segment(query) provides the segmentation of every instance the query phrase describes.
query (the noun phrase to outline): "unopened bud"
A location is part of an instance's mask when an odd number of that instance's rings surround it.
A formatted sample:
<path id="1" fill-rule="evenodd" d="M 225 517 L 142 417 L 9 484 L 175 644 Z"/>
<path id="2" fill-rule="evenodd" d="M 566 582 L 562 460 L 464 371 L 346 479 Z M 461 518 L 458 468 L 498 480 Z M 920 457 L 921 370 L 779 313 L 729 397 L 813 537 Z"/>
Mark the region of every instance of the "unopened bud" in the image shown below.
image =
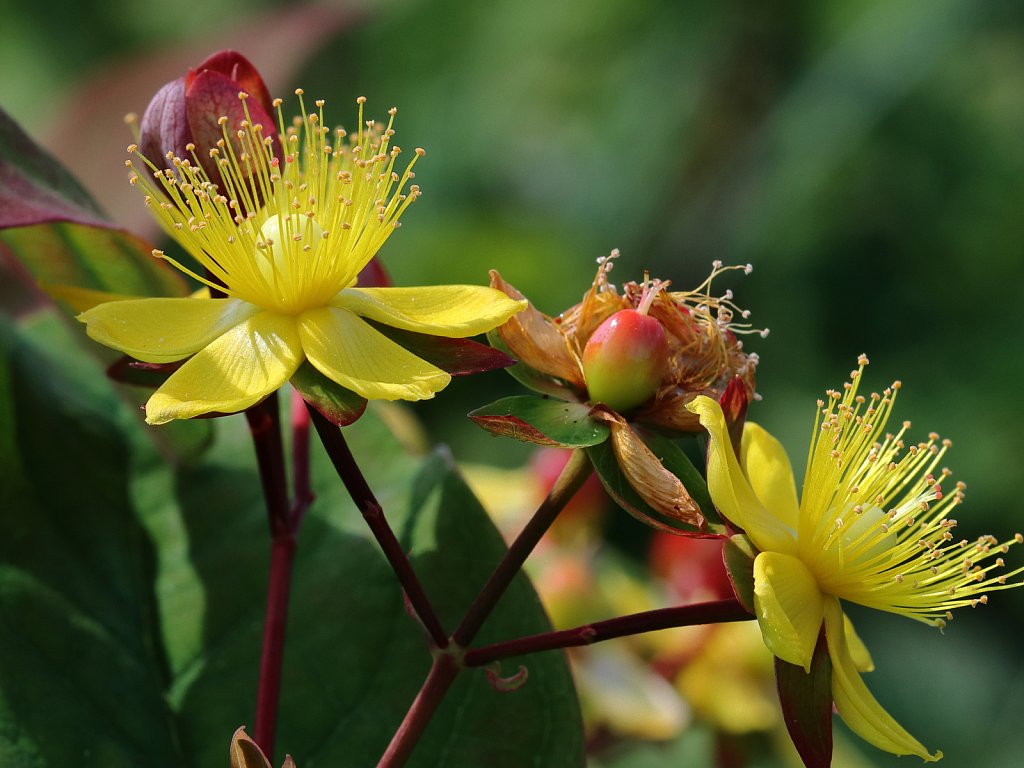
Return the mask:
<path id="1" fill-rule="evenodd" d="M 262 125 L 261 134 L 270 139 L 276 156 L 278 139 L 273 105 L 266 86 L 255 67 L 238 52 L 226 50 L 215 53 L 184 75 L 164 85 L 152 99 L 143 114 L 140 124 L 139 151 L 157 167 L 170 167 L 165 159 L 169 153 L 173 156 L 191 160 L 194 152 L 210 180 L 220 186 L 221 176 L 215 160 L 210 157 L 210 151 L 223 139 L 224 131 L 219 121 L 225 116 L 228 130 L 233 132 L 245 121 L 252 125 Z M 245 99 L 239 98 L 242 92 L 248 95 Z"/>

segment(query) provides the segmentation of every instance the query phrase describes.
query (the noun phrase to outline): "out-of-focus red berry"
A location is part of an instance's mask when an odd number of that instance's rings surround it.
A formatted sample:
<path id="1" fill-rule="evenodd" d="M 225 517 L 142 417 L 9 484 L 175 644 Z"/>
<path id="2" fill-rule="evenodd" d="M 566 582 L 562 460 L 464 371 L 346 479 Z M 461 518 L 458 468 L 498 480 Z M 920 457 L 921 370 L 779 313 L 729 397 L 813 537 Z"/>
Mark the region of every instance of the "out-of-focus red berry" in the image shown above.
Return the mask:
<path id="1" fill-rule="evenodd" d="M 649 553 L 649 565 L 654 573 L 668 582 L 679 597 L 681 603 L 731 598 L 734 594 L 722 557 L 723 540 L 719 539 L 701 539 L 656 532 L 653 536 Z"/>

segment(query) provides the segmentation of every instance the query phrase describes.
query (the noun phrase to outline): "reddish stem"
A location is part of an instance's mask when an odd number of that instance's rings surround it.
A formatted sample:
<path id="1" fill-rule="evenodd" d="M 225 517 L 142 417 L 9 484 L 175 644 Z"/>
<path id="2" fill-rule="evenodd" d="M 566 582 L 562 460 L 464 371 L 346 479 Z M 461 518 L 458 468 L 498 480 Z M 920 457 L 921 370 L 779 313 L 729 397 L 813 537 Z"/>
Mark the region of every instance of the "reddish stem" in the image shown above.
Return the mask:
<path id="1" fill-rule="evenodd" d="M 281 417 L 277 402 L 276 392 L 265 400 L 246 411 L 245 416 L 249 423 L 249 429 L 256 452 L 256 463 L 260 471 L 260 481 L 263 486 L 263 496 L 267 504 L 267 520 L 270 525 L 270 532 L 274 537 L 288 531 L 290 519 L 288 504 L 288 481 L 285 475 L 284 462 L 284 444 L 281 439 Z"/>
<path id="2" fill-rule="evenodd" d="M 561 509 L 565 506 L 590 475 L 591 466 L 584 449 L 575 449 L 548 495 L 538 508 L 534 515 L 516 538 L 467 612 L 452 636 L 452 642 L 459 647 L 467 647 L 523 565 L 544 534 L 552 525 Z"/>
<path id="3" fill-rule="evenodd" d="M 310 464 L 310 419 L 305 402 L 299 393 L 293 391 L 291 408 L 293 476 L 294 499 L 290 513 L 290 520 L 296 534 L 305 515 L 315 498 L 311 485 Z"/>
<path id="4" fill-rule="evenodd" d="M 390 526 L 380 505 L 359 468 L 345 440 L 340 428 L 330 422 L 312 406 L 307 406 L 313 424 L 329 457 L 346 489 L 363 516 L 397 577 L 417 617 L 437 648 L 445 648 L 448 644 L 448 638 L 427 595 L 406 554 Z"/>
<path id="5" fill-rule="evenodd" d="M 467 667 L 478 667 L 506 658 L 548 650 L 582 646 L 610 639 L 673 627 L 740 621 L 755 618 L 734 598 L 648 611 L 615 618 L 569 629 L 522 637 L 485 646 L 467 651 L 463 660 Z"/>
<path id="6" fill-rule="evenodd" d="M 268 588 L 258 686 L 254 731 L 254 739 L 270 760 L 273 756 L 284 648 L 288 602 L 295 551 L 295 535 L 297 524 L 289 504 L 284 452 L 277 393 L 245 412 L 253 441 L 266 505 L 272 541 L 270 565 L 268 573 Z"/>
<path id="7" fill-rule="evenodd" d="M 452 637 L 449 648 L 456 652 L 467 645 L 474 637 L 543 535 L 590 474 L 591 466 L 584 450 L 576 449 L 566 464 L 548 495 L 508 550 L 467 612 Z M 436 653 L 430 673 L 379 763 L 377 768 L 398 768 L 405 763 L 454 679 L 465 665 L 452 653 Z"/>
<path id="8" fill-rule="evenodd" d="M 430 671 L 414 701 L 378 764 L 378 768 L 399 768 L 404 765 L 428 724 L 460 670 L 459 662 L 450 654 L 441 652 L 435 655 Z"/>
<path id="9" fill-rule="evenodd" d="M 278 706 L 282 673 L 284 648 L 292 571 L 296 547 L 295 539 L 287 535 L 274 537 L 272 545 L 268 588 L 259 676 L 254 733 L 254 739 L 268 758 L 272 761 L 274 747 Z"/>

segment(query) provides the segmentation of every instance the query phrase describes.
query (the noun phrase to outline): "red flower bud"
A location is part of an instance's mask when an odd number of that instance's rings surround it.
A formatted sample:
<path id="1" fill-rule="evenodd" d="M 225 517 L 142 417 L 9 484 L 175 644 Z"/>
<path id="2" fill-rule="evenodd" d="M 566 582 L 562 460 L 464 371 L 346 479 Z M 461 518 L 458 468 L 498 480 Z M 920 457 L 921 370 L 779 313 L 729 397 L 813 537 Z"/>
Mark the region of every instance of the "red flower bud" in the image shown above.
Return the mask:
<path id="1" fill-rule="evenodd" d="M 628 410 L 649 400 L 659 388 L 667 372 L 669 349 L 663 326 L 658 320 L 638 310 L 626 309 L 617 312 L 602 323 L 592 334 L 585 347 L 583 357 L 583 369 L 589 396 L 592 402 L 600 402 L 619 412 Z"/>
<path id="2" fill-rule="evenodd" d="M 210 180 L 222 186 L 221 175 L 209 152 L 224 138 L 225 128 L 231 137 L 245 119 L 263 127 L 263 136 L 271 138 L 275 155 L 280 156 L 275 110 L 267 88 L 255 67 L 238 52 L 226 50 L 215 53 L 185 75 L 164 85 L 151 100 L 141 119 L 139 147 L 143 155 L 158 168 L 170 167 L 166 154 L 191 160 L 190 144 Z M 238 97 L 241 91 L 249 95 L 244 101 Z M 220 117 L 227 117 L 227 124 L 221 127 Z"/>

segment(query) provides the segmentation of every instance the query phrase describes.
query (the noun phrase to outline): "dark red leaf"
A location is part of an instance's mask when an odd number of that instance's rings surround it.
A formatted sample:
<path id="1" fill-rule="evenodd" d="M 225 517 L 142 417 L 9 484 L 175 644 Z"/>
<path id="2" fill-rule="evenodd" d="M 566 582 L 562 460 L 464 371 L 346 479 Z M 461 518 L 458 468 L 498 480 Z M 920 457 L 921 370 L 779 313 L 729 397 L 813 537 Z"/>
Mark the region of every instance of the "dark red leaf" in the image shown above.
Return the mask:
<path id="1" fill-rule="evenodd" d="M 0 108 L 0 229 L 29 226 L 38 224 L 63 221 L 108 228 L 113 226 L 83 188 L 54 158 L 33 142 L 10 116 Z"/>
<path id="2" fill-rule="evenodd" d="M 392 286 L 392 281 L 387 271 L 378 256 L 374 256 L 358 274 L 357 283 L 359 287 L 388 287 Z"/>
<path id="3" fill-rule="evenodd" d="M 451 338 L 418 333 L 395 328 L 379 323 L 372 323 L 377 330 L 414 354 L 454 376 L 485 372 L 507 367 L 517 363 L 514 359 L 498 349 L 464 338 Z"/>

